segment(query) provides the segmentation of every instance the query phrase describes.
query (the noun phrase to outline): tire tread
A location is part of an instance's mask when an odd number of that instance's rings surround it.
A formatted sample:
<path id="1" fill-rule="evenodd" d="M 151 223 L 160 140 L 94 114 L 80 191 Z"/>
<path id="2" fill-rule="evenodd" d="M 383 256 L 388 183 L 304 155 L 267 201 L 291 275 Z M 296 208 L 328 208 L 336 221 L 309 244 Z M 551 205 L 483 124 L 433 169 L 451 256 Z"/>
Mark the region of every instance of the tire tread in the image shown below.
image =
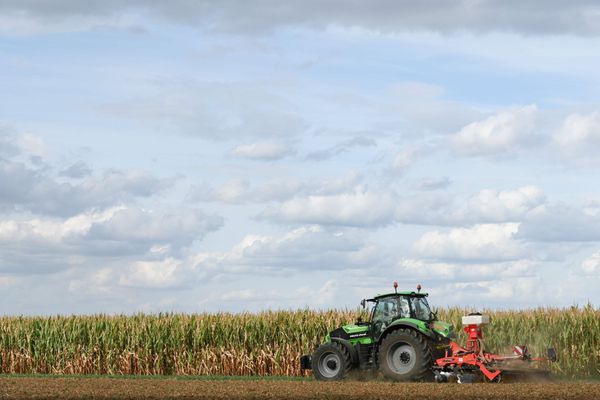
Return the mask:
<path id="1" fill-rule="evenodd" d="M 431 372 L 431 368 L 433 364 L 433 354 L 430 341 L 426 339 L 424 335 L 412 329 L 400 328 L 389 333 L 382 339 L 377 356 L 377 362 L 385 362 L 385 355 L 381 354 L 381 349 L 385 347 L 387 342 L 401 335 L 408 335 L 415 339 L 418 347 L 414 351 L 420 351 L 422 355 L 422 359 L 420 365 L 415 366 L 415 371 L 406 379 L 402 379 L 389 372 L 380 364 L 379 367 L 387 378 L 398 380 L 421 381 L 430 379 Z"/>
<path id="2" fill-rule="evenodd" d="M 313 354 L 313 363 L 315 363 L 312 367 L 314 376 L 318 380 L 330 380 L 328 381 L 340 380 L 346 377 L 352 366 L 351 356 L 345 346 L 339 343 L 332 341 L 332 342 L 321 344 Z M 333 351 L 337 351 L 341 355 L 342 367 L 341 371 L 335 377 L 331 378 L 326 378 L 321 376 L 318 372 L 318 364 L 317 366 L 319 352 L 324 351 L 327 347 L 331 347 Z"/>

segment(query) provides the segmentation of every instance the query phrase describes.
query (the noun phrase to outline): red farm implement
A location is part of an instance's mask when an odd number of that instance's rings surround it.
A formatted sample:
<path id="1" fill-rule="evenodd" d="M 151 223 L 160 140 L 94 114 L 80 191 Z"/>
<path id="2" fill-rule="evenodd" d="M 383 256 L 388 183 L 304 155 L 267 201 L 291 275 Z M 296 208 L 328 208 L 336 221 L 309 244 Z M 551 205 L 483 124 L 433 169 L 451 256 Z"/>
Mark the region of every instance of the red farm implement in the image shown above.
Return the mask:
<path id="1" fill-rule="evenodd" d="M 462 347 L 455 342 L 451 341 L 444 357 L 435 360 L 433 367 L 436 381 L 441 382 L 446 382 L 451 378 L 455 378 L 460 383 L 476 381 L 478 372 L 489 381 L 498 382 L 504 377 L 521 378 L 525 379 L 547 375 L 549 371 L 534 367 L 534 362 L 556 361 L 556 353 L 553 348 L 549 348 L 547 357 L 532 358 L 526 345 L 513 346 L 513 355 L 499 355 L 487 352 L 484 347 L 483 327 L 489 323 L 489 317 L 481 314 L 471 314 L 462 318 L 463 326 L 468 338 L 466 346 Z"/>

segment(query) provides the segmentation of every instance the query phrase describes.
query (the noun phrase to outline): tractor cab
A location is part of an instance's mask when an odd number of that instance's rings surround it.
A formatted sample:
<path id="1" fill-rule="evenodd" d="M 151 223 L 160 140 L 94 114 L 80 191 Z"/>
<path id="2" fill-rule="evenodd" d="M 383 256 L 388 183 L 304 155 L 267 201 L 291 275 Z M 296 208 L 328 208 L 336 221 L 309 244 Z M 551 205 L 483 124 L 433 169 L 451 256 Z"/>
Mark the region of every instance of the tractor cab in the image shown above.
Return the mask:
<path id="1" fill-rule="evenodd" d="M 397 293 L 381 295 L 365 301 L 374 303 L 370 313 L 370 323 L 372 336 L 374 340 L 378 340 L 381 335 L 385 330 L 389 326 L 395 321 L 401 319 L 411 319 L 426 322 L 434 321 L 435 317 L 431 311 L 428 303 L 426 299 L 427 294 L 408 292 Z"/>
<path id="2" fill-rule="evenodd" d="M 375 296 L 374 298 L 362 300 L 361 304 L 365 309 L 367 303 L 374 303 L 370 313 L 370 319 L 369 324 L 372 338 L 375 342 L 380 338 L 382 334 L 393 322 L 401 319 L 408 320 L 413 320 L 428 323 L 436 320 L 435 315 L 430 308 L 426 298 L 429 294 L 420 292 L 421 287 L 419 285 L 416 292 L 397 292 Z"/>

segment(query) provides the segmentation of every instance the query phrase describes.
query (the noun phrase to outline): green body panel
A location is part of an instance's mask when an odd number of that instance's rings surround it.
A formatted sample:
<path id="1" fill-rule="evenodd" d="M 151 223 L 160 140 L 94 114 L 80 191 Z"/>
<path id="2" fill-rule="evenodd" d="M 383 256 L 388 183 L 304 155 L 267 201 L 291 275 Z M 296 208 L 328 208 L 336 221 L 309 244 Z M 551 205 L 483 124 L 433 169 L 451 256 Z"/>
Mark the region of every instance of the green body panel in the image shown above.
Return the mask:
<path id="1" fill-rule="evenodd" d="M 373 342 L 374 341 L 370 338 L 372 337 L 364 337 L 362 338 L 354 339 L 350 339 L 350 341 L 352 345 L 363 344 L 372 344 Z"/>
<path id="2" fill-rule="evenodd" d="M 431 328 L 428 322 L 416 319 L 410 318 L 402 318 L 394 321 L 390 326 L 393 326 L 401 324 L 404 322 L 409 322 L 417 326 L 418 330 L 426 334 L 430 334 L 431 330 L 438 334 L 445 338 L 449 338 L 453 337 L 455 333 L 453 325 L 449 323 L 441 321 L 433 321 Z"/>
<path id="3" fill-rule="evenodd" d="M 351 335 L 363 333 L 367 333 L 370 327 L 367 325 L 363 325 L 349 324 L 342 327 L 342 328 L 347 334 Z M 350 338 L 351 345 L 362 344 L 371 344 L 372 340 L 370 336 L 363 336 L 365 337 L 354 338 Z"/>
<path id="4" fill-rule="evenodd" d="M 352 334 L 367 332 L 370 326 L 351 324 L 349 324 L 342 327 L 342 329 L 347 333 L 351 335 Z"/>
<path id="5" fill-rule="evenodd" d="M 454 334 L 454 328 L 452 324 L 440 321 L 434 321 L 433 324 L 432 329 L 430 329 L 427 322 L 412 318 L 401 318 L 392 322 L 386 329 L 389 329 L 390 327 L 402 325 L 408 323 L 417 327 L 418 330 L 429 336 L 432 330 L 443 337 L 448 338 L 452 337 Z M 352 324 L 349 324 L 342 327 L 343 330 L 350 335 L 361 333 L 369 331 L 369 326 Z M 349 342 L 353 345 L 359 344 L 372 344 L 374 340 L 369 336 L 366 336 L 358 338 L 351 338 Z M 327 343 L 331 342 L 331 338 L 328 333 L 324 341 Z"/>
<path id="6" fill-rule="evenodd" d="M 427 322 L 420 320 L 412 318 L 399 318 L 391 323 L 386 329 L 389 329 L 389 327 L 400 325 L 408 323 L 413 324 L 417 327 L 417 329 L 424 333 L 424 334 L 429 335 L 430 331 Z"/>
<path id="7" fill-rule="evenodd" d="M 449 323 L 440 321 L 434 321 L 432 327 L 433 331 L 446 338 L 450 338 L 454 336 L 454 334 L 455 334 L 453 325 Z"/>

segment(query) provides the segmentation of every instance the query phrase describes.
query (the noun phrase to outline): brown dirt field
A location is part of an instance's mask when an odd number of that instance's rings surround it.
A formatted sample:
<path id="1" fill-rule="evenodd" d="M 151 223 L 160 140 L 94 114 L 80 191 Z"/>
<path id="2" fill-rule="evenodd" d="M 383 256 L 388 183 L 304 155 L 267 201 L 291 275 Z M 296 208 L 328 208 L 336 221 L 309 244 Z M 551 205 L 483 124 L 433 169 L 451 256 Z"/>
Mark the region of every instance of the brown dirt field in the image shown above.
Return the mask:
<path id="1" fill-rule="evenodd" d="M 0 398 L 5 399 L 33 398 L 38 399 L 346 399 L 444 399 L 596 399 L 600 398 L 600 383 L 577 383 L 513 384 L 474 384 L 468 385 L 450 384 L 416 383 L 405 384 L 379 381 L 367 382 L 349 381 L 326 383 L 309 380 L 299 381 L 248 380 L 191 380 L 169 379 L 141 379 L 54 377 L 2 377 L 0 381 Z"/>

